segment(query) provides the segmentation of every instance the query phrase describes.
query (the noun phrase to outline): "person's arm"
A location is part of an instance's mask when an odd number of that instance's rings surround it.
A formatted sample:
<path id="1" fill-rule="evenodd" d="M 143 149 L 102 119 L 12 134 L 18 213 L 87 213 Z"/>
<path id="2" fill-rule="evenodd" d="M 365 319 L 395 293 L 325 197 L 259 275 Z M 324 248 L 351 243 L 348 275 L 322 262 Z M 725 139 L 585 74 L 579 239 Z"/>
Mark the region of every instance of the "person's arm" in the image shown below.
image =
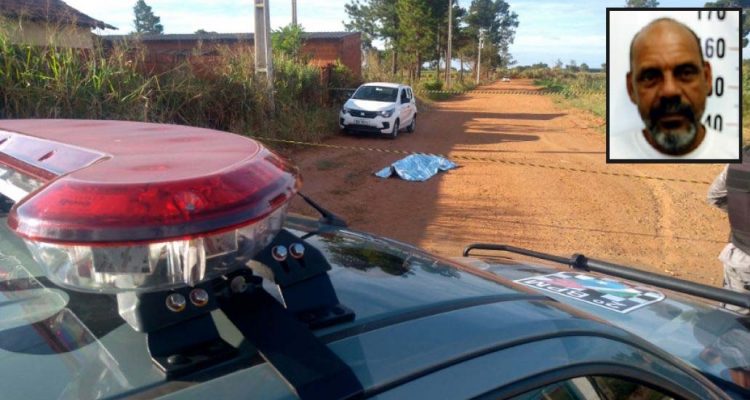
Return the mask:
<path id="1" fill-rule="evenodd" d="M 708 203 L 725 211 L 727 211 L 727 202 L 728 200 L 727 195 L 726 180 L 728 164 L 716 178 L 715 178 L 708 191 L 707 198 Z"/>

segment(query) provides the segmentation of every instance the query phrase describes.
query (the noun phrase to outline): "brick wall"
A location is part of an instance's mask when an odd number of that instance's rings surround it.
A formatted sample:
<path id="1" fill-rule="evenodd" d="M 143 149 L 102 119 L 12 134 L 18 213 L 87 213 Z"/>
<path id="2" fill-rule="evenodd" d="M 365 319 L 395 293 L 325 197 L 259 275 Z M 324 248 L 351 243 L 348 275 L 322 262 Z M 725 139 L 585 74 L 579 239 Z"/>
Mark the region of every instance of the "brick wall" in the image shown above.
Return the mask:
<path id="1" fill-rule="evenodd" d="M 362 46 L 360 33 L 356 35 L 348 36 L 343 39 L 341 52 L 342 56 L 342 63 L 350 69 L 357 80 L 361 79 L 362 54 L 361 50 Z"/>
<path id="2" fill-rule="evenodd" d="M 211 59 L 218 56 L 221 47 L 236 49 L 244 48 L 252 52 L 253 47 L 253 40 L 233 40 L 169 40 L 147 41 L 141 42 L 139 46 L 144 50 L 144 67 L 148 72 L 155 73 L 164 72 L 184 61 L 188 60 L 194 65 L 210 65 Z M 322 68 L 339 60 L 351 70 L 356 79 L 361 79 L 361 39 L 359 33 L 339 38 L 308 38 L 303 45 L 302 53 L 308 56 L 311 64 Z"/>

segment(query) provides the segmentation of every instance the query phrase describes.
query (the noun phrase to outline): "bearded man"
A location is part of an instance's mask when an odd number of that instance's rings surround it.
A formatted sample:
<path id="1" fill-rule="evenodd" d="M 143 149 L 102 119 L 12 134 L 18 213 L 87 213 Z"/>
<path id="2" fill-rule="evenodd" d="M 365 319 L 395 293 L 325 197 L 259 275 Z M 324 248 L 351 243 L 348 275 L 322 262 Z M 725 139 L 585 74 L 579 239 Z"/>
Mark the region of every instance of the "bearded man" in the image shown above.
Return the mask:
<path id="1" fill-rule="evenodd" d="M 636 105 L 644 125 L 643 129 L 610 137 L 610 159 L 735 159 L 738 149 L 736 138 L 721 134 L 701 123 L 706 104 L 706 100 L 712 88 L 712 72 L 710 63 L 703 58 L 699 38 L 689 27 L 671 18 L 660 18 L 649 23 L 634 36 L 630 46 L 630 69 L 626 76 L 627 89 L 630 100 Z"/>

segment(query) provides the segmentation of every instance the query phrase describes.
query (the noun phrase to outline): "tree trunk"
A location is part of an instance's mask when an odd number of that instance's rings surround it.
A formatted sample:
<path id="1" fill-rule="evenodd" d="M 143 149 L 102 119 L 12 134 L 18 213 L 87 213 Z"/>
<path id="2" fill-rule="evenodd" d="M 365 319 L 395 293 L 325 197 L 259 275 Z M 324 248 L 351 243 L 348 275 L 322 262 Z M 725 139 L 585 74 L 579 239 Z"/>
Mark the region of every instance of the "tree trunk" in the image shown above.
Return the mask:
<path id="1" fill-rule="evenodd" d="M 416 70 L 416 79 L 417 83 L 421 78 L 422 60 L 422 58 L 421 53 L 418 50 L 416 56 L 417 61 Z"/>
<path id="2" fill-rule="evenodd" d="M 435 80 L 440 80 L 440 50 L 441 52 L 440 45 L 440 29 L 438 29 L 437 32 L 437 51 L 438 57 L 436 65 L 436 73 Z"/>
<path id="3" fill-rule="evenodd" d="M 463 53 L 461 53 L 459 54 L 460 64 L 460 69 L 459 74 L 461 82 L 463 82 L 463 76 L 464 64 Z"/>
<path id="4" fill-rule="evenodd" d="M 394 77 L 396 75 L 397 71 L 397 52 L 395 48 L 394 46 L 393 50 L 392 59 L 391 73 Z"/>
<path id="5" fill-rule="evenodd" d="M 446 86 L 447 88 L 447 83 L 451 80 L 449 76 L 452 72 L 451 65 L 451 60 L 449 60 L 448 50 L 446 46 L 445 52 L 446 66 L 445 80 Z"/>

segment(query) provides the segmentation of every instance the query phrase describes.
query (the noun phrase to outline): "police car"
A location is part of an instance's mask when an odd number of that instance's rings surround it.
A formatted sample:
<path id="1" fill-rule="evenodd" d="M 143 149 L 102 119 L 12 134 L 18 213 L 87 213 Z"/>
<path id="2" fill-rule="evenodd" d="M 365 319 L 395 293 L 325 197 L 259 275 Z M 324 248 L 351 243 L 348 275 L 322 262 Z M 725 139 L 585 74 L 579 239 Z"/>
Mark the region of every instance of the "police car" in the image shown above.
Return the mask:
<path id="1" fill-rule="evenodd" d="M 0 120 L 0 193 L 4 194 L 0 249 L 0 395 L 3 399 L 94 398 L 423 399 L 507 398 L 522 399 L 737 399 L 750 397 L 750 337 L 747 318 L 721 309 L 715 301 L 749 307 L 750 299 L 740 294 L 647 273 L 577 255 L 569 258 L 497 244 L 471 244 L 461 258 L 445 259 L 395 241 L 348 229 L 342 219 L 301 194 L 299 171 L 257 142 L 237 135 L 192 127 L 113 121 L 53 120 Z M 286 213 L 292 197 L 301 196 L 322 215 L 318 221 Z"/>

